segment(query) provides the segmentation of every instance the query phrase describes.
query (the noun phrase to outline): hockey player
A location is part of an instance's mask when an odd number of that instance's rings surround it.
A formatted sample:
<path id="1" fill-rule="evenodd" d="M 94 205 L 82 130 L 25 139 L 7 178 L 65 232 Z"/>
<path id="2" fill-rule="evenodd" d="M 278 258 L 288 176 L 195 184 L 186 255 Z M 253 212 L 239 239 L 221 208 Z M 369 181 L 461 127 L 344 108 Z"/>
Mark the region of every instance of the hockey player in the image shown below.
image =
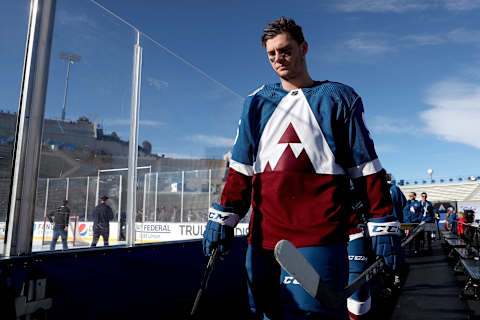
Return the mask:
<path id="1" fill-rule="evenodd" d="M 347 318 L 346 301 L 342 310 L 334 310 L 310 297 L 301 286 L 280 268 L 274 258 L 273 249 L 280 239 L 290 240 L 312 264 L 331 290 L 340 291 L 347 285 L 348 274 L 347 246 L 350 208 L 347 200 L 350 178 L 365 203 L 369 221 L 369 233 L 372 239 L 372 246 L 377 254 L 384 256 L 388 265 L 395 264 L 396 258 L 393 243 L 398 242 L 398 222 L 392 214 L 392 204 L 384 171 L 376 154 L 373 142 L 364 122 L 362 100 L 352 88 L 343 84 L 327 81 L 313 81 L 308 72 L 306 62 L 308 47 L 301 29 L 293 20 L 282 17 L 263 31 L 262 42 L 272 67 L 280 79 L 280 83 L 264 85 L 248 96 L 240 119 L 227 178 L 219 203 L 213 203 L 204 234 L 204 253 L 210 256 L 215 248 L 223 255 L 228 253 L 233 237 L 233 229 L 252 205 L 246 263 L 251 310 L 255 319 L 276 319 Z"/>

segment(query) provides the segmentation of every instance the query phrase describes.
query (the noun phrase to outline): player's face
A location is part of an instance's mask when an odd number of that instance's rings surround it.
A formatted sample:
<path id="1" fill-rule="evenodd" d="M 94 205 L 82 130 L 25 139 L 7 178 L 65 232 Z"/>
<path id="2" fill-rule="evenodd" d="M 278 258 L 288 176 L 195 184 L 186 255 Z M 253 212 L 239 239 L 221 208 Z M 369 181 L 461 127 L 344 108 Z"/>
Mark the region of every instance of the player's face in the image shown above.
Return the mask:
<path id="1" fill-rule="evenodd" d="M 409 199 L 411 200 L 415 200 L 416 198 L 415 194 L 411 193 L 409 195 Z"/>
<path id="2" fill-rule="evenodd" d="M 299 44 L 287 33 L 282 33 L 271 39 L 267 40 L 266 47 L 267 55 L 272 67 L 279 77 L 288 80 L 296 77 L 306 72 L 305 56 L 308 46 L 306 42 Z"/>

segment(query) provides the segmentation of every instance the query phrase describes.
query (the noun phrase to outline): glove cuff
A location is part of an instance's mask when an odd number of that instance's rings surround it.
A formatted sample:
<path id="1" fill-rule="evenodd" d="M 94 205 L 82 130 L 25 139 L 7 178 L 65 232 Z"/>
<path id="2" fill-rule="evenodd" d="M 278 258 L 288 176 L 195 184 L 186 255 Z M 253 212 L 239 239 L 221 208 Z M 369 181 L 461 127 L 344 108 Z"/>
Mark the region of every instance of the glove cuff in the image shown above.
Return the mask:
<path id="1" fill-rule="evenodd" d="M 213 207 L 209 209 L 209 215 L 208 220 L 211 221 L 219 223 L 221 225 L 225 225 L 234 228 L 238 223 L 241 217 L 237 214 L 232 212 L 227 212 L 215 209 Z"/>
<path id="2" fill-rule="evenodd" d="M 393 221 L 389 222 L 367 222 L 369 235 L 371 237 L 377 236 L 392 235 L 397 235 L 397 237 L 400 233 L 400 223 L 397 221 Z"/>
<path id="3" fill-rule="evenodd" d="M 349 237 L 349 241 L 352 241 L 357 239 L 360 238 L 364 237 L 364 232 L 362 231 L 354 234 L 350 234 Z"/>

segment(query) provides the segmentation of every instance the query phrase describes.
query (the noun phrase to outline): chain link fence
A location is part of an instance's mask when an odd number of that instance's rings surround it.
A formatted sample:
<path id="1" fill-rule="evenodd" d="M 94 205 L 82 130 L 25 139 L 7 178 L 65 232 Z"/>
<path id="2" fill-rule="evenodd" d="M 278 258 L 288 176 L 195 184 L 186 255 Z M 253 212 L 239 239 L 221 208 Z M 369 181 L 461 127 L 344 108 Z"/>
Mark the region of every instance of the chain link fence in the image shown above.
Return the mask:
<path id="1" fill-rule="evenodd" d="M 225 168 L 209 169 L 172 172 L 155 172 L 139 173 L 137 177 L 136 194 L 136 222 L 206 222 L 208 210 L 212 202 L 219 202 L 221 193 L 225 182 Z M 110 197 L 108 203 L 112 208 L 115 215 L 114 221 L 120 221 L 122 214 L 126 215 L 127 187 L 127 171 L 110 174 L 105 174 L 97 176 L 62 178 L 38 178 L 35 212 L 35 221 L 42 221 L 45 216 L 62 204 L 63 200 L 68 199 L 72 215 L 78 216 L 78 221 L 92 221 L 91 213 L 99 201 L 100 197 L 104 196 Z M 0 184 L 0 212 L 2 216 L 0 221 L 5 221 L 8 210 L 8 202 L 10 179 L 1 179 Z M 248 221 L 248 215 L 242 222 Z"/>

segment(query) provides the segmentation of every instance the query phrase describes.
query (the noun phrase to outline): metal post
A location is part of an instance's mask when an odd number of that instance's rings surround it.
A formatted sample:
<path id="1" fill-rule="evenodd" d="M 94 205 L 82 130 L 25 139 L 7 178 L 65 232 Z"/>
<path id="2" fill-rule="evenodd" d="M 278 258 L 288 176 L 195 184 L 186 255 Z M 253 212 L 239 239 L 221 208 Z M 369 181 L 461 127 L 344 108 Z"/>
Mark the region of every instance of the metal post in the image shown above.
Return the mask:
<path id="1" fill-rule="evenodd" d="M 49 191 L 49 178 L 47 178 L 46 183 L 46 187 L 45 202 L 44 213 L 44 217 L 46 216 L 47 212 L 48 199 Z"/>
<path id="2" fill-rule="evenodd" d="M 66 193 L 65 200 L 68 200 L 69 198 L 69 179 L 67 176 L 66 181 Z"/>
<path id="3" fill-rule="evenodd" d="M 121 215 L 122 211 L 121 210 L 122 192 L 122 175 L 120 175 L 119 178 L 119 185 L 118 204 L 118 217 L 117 221 L 118 225 L 118 232 L 117 239 L 120 239 L 121 225 Z"/>
<path id="4" fill-rule="evenodd" d="M 208 190 L 208 199 L 207 212 L 208 212 L 211 205 L 211 172 L 212 174 L 211 169 L 209 169 L 209 173 Z"/>
<path id="5" fill-rule="evenodd" d="M 158 221 L 157 220 L 157 211 L 158 191 L 158 172 L 156 172 L 155 190 L 154 210 L 154 222 Z"/>
<path id="6" fill-rule="evenodd" d="M 67 62 L 67 67 L 66 82 L 64 94 L 64 100 L 62 110 L 61 118 L 64 122 L 65 119 L 66 109 L 66 102 L 68 89 L 69 77 L 70 72 L 71 64 L 68 60 Z"/>
<path id="7" fill-rule="evenodd" d="M 134 53 L 132 77 L 131 113 L 129 148 L 128 166 L 127 211 L 127 245 L 132 247 L 135 243 L 135 224 L 136 202 L 137 167 L 138 147 L 138 131 L 139 119 L 140 97 L 141 78 L 142 58 L 142 48 L 140 45 L 140 32 L 136 29 L 137 39 L 134 49 Z"/>
<path id="8" fill-rule="evenodd" d="M 180 211 L 181 217 L 180 222 L 184 223 L 183 222 L 183 215 L 184 197 L 184 181 L 185 173 L 186 172 L 182 171 L 182 179 L 181 196 L 181 206 Z"/>
<path id="9" fill-rule="evenodd" d="M 86 194 L 85 211 L 85 220 L 83 221 L 87 221 L 88 206 L 89 196 L 89 176 L 87 176 L 87 183 Z"/>
<path id="10" fill-rule="evenodd" d="M 142 222 L 143 224 L 145 222 L 145 218 L 146 212 L 145 213 L 146 201 L 146 194 L 147 190 L 146 186 L 147 182 L 147 174 L 144 174 L 144 181 L 143 198 L 143 207 Z"/>
<path id="11" fill-rule="evenodd" d="M 66 82 L 64 94 L 64 100 L 62 109 L 62 113 L 61 117 L 62 121 L 65 121 L 66 109 L 67 96 L 69 80 L 70 72 L 71 65 L 81 60 L 81 56 L 77 55 L 73 53 L 67 53 L 63 52 L 60 54 L 60 58 L 66 61 L 67 61 L 68 66 L 67 67 Z"/>
<path id="12" fill-rule="evenodd" d="M 32 251 L 31 245 L 33 236 L 34 216 L 41 149 L 43 127 L 49 68 L 51 46 L 56 7 L 56 0 L 32 0 L 30 6 L 30 12 L 22 81 L 17 123 L 12 175 L 12 183 L 9 202 L 9 212 L 7 224 L 5 248 L 4 252 L 6 256 L 30 255 Z"/>
<path id="13" fill-rule="evenodd" d="M 97 173 L 97 179 L 96 192 L 96 196 L 94 206 L 96 206 L 99 202 L 99 189 L 100 175 L 100 171 L 102 170 L 98 170 Z"/>

